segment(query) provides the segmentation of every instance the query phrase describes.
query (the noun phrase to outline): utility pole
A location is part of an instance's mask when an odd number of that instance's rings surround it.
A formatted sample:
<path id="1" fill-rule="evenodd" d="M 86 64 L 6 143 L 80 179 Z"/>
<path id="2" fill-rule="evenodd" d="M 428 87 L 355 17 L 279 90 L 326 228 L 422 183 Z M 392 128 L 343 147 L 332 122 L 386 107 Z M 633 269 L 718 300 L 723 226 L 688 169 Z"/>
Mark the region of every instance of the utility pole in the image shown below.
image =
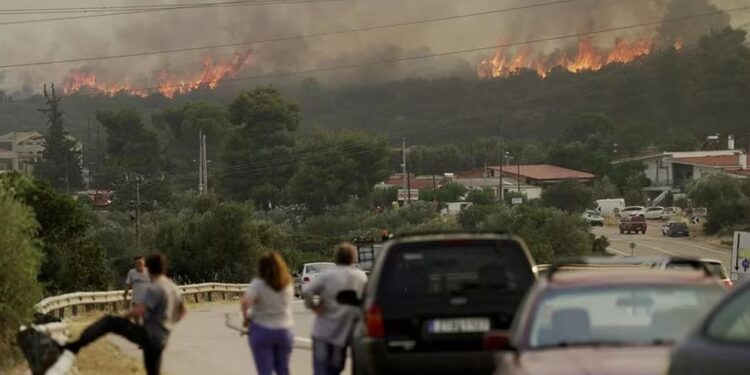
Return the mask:
<path id="1" fill-rule="evenodd" d="M 140 176 L 136 176 L 136 209 L 135 213 L 136 219 L 136 249 L 140 252 L 141 244 L 141 223 L 140 219 L 141 215 L 140 213 L 141 209 L 141 201 L 140 196 L 141 180 Z"/>
<path id="2" fill-rule="evenodd" d="M 504 200 L 503 177 L 503 168 L 505 157 L 504 143 L 503 132 L 503 124 L 501 120 L 500 125 L 500 155 L 499 178 L 499 183 L 498 187 L 499 191 L 500 204 L 504 204 Z"/>
<path id="3" fill-rule="evenodd" d="M 199 155 L 198 159 L 199 171 L 199 181 L 198 188 L 199 194 L 203 194 L 204 190 L 204 186 L 203 157 L 203 139 L 202 130 L 199 130 Z"/>
<path id="4" fill-rule="evenodd" d="M 203 174 L 203 183 L 204 193 L 205 195 L 208 191 L 208 180 L 207 159 L 206 136 L 204 133 L 202 136 L 202 141 L 201 145 L 202 149 L 202 158 L 203 168 L 202 166 Z"/>
<path id="5" fill-rule="evenodd" d="M 406 160 L 406 148 L 405 137 L 403 137 L 402 140 L 402 170 L 404 181 L 403 186 L 405 190 L 408 189 L 409 182 L 408 178 Z M 404 202 L 406 204 L 408 200 L 409 195 L 409 191 L 405 191 Z"/>

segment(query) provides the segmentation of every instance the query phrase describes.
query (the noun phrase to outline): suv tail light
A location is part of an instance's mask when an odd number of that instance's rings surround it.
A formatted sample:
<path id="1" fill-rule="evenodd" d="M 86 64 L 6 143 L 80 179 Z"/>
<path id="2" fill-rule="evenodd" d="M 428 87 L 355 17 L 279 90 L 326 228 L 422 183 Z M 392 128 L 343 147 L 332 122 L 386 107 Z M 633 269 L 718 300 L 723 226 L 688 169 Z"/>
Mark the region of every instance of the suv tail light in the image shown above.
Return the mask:
<path id="1" fill-rule="evenodd" d="M 381 308 L 377 304 L 373 303 L 366 309 L 365 316 L 365 321 L 366 325 L 367 335 L 372 338 L 383 338 L 385 335 L 385 330 Z"/>
<path id="2" fill-rule="evenodd" d="M 484 339 L 483 345 L 485 350 L 490 351 L 502 351 L 507 350 L 511 347 L 510 342 L 510 337 L 507 331 L 492 331 L 485 334 Z"/>
<path id="3" fill-rule="evenodd" d="M 303 279 L 303 283 L 307 283 L 310 282 L 310 278 L 308 277 L 304 277 Z"/>

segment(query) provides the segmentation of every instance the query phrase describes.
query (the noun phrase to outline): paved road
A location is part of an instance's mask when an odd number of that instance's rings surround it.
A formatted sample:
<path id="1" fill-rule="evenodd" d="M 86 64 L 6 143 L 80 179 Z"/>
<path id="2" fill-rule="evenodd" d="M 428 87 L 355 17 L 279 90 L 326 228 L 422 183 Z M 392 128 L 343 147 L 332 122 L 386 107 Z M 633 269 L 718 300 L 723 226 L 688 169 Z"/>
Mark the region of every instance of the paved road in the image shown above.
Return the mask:
<path id="1" fill-rule="evenodd" d="M 256 374 L 250 350 L 245 336 L 240 337 L 238 332 L 225 328 L 225 313 L 238 314 L 239 304 L 216 305 L 205 305 L 191 309 L 186 319 L 175 328 L 164 358 L 163 368 L 168 375 L 203 375 L 207 374 L 240 375 Z M 309 338 L 314 316 L 306 310 L 300 301 L 294 301 L 295 323 L 294 333 L 298 337 L 297 344 L 308 348 L 295 348 L 291 361 L 291 373 L 298 375 L 311 374 L 311 353 L 305 340 Z M 114 337 L 110 338 L 127 354 L 140 357 L 140 350 L 127 342 Z"/>
<path id="2" fill-rule="evenodd" d="M 730 267 L 731 249 L 725 247 L 709 244 L 692 238 L 668 238 L 661 235 L 661 222 L 655 221 L 649 221 L 649 226 L 646 234 L 620 234 L 617 227 L 594 228 L 593 232 L 598 235 L 606 235 L 609 239 L 611 244 L 610 249 L 621 255 L 630 255 L 629 243 L 633 241 L 636 245 L 634 252 L 634 256 L 684 256 L 715 259 L 721 261 L 729 272 Z"/>

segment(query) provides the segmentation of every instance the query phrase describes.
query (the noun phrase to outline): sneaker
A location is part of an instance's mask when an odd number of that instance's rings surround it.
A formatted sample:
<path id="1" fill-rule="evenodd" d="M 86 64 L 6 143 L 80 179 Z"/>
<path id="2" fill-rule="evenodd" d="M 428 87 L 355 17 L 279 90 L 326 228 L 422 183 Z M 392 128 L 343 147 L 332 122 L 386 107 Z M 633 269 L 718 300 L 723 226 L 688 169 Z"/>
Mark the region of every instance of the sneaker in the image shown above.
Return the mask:
<path id="1" fill-rule="evenodd" d="M 65 350 L 62 354 L 52 366 L 46 371 L 45 375 L 68 375 L 70 372 L 75 362 L 76 356 L 73 352 L 69 350 Z"/>

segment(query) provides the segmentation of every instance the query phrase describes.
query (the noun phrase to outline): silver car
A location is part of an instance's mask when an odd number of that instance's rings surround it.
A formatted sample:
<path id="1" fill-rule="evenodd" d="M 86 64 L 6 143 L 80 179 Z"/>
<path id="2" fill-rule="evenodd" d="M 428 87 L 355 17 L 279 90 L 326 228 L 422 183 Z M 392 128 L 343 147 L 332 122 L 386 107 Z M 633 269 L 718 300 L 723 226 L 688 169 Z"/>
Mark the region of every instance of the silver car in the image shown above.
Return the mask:
<path id="1" fill-rule="evenodd" d="M 336 266 L 331 262 L 317 262 L 315 263 L 307 263 L 302 265 L 298 270 L 293 273 L 294 283 L 294 292 L 295 296 L 301 296 L 301 291 L 303 286 L 311 282 L 318 277 L 324 272 Z"/>

